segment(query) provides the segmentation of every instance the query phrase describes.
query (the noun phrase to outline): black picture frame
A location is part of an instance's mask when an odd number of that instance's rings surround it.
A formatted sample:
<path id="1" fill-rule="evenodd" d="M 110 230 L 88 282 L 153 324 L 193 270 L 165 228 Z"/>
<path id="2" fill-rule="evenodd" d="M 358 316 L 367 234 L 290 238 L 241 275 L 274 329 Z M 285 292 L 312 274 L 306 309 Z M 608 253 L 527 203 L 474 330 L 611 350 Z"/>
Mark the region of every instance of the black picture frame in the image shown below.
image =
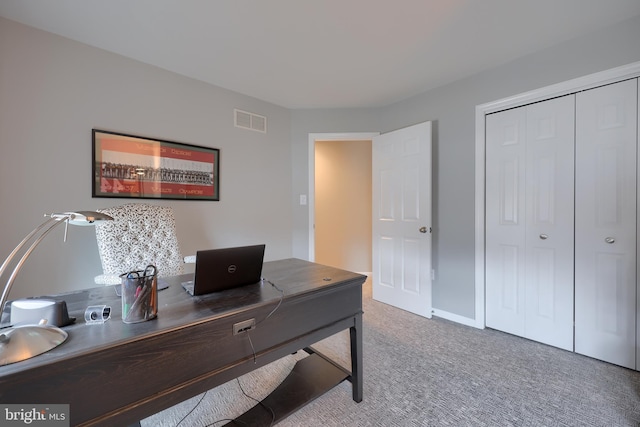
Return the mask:
<path id="1" fill-rule="evenodd" d="M 220 153 L 219 149 L 96 129 L 92 129 L 92 198 L 129 198 L 219 201 L 219 173 Z"/>

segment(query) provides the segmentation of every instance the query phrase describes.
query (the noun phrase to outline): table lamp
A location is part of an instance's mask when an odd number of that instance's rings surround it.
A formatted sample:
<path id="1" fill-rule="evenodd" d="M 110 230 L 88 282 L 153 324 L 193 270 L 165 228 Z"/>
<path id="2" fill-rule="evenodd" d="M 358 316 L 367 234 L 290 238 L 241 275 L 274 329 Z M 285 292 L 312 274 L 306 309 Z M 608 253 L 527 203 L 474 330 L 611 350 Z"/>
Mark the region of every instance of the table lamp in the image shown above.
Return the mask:
<path id="1" fill-rule="evenodd" d="M 0 366 L 25 360 L 51 350 L 64 342 L 68 336 L 67 332 L 55 326 L 49 325 L 42 321 L 38 324 L 17 325 L 0 328 Z M 27 259 L 36 247 L 52 229 L 61 223 L 65 223 L 64 241 L 66 242 L 68 224 L 77 225 L 92 225 L 97 221 L 114 219 L 109 216 L 98 212 L 86 211 L 45 214 L 48 219 L 25 237 L 9 255 L 0 267 L 0 279 L 14 259 L 18 256 L 20 252 L 29 242 L 33 241 L 16 264 L 5 286 L 0 299 L 0 319 L 8 296 L 16 277 Z"/>

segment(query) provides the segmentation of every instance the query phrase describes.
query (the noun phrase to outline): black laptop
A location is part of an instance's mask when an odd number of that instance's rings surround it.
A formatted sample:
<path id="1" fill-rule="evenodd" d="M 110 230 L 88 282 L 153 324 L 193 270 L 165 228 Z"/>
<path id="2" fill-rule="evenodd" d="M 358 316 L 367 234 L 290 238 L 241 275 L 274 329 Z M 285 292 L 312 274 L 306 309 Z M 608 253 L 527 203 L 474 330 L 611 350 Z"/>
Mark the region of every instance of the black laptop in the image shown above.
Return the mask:
<path id="1" fill-rule="evenodd" d="M 186 291 L 193 296 L 202 295 L 259 282 L 261 277 L 265 248 L 265 244 L 258 245 L 197 251 L 194 280 L 181 283 Z"/>

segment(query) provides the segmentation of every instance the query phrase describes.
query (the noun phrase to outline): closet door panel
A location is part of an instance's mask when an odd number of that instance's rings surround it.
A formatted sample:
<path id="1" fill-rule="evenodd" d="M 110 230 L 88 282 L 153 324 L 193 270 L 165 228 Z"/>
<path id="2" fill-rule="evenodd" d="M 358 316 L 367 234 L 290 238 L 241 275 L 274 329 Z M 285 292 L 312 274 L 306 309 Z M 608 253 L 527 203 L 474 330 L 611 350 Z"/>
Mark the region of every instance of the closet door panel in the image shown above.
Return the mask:
<path id="1" fill-rule="evenodd" d="M 577 142 L 576 147 L 576 217 L 575 318 L 575 352 L 631 368 L 635 368 L 636 280 L 636 245 L 637 143 L 637 80 L 630 80 L 578 93 L 576 97 L 577 108 L 576 115 Z"/>
<path id="2" fill-rule="evenodd" d="M 574 96 L 570 95 L 526 106 L 527 121 L 526 208 L 527 225 L 526 230 L 526 243 L 525 304 L 526 310 L 525 337 L 568 350 L 573 350 L 573 252 L 574 236 L 573 232 L 574 216 L 574 143 L 575 139 L 574 124 Z"/>
<path id="3" fill-rule="evenodd" d="M 486 263 L 486 326 L 566 349 L 573 349 L 573 185 L 574 103 L 572 95 L 487 116 Z"/>
<path id="4" fill-rule="evenodd" d="M 486 307 L 486 326 L 521 336 L 524 335 L 525 226 L 525 149 L 526 117 L 524 108 L 491 114 L 486 117 L 487 144 L 486 177 Z"/>

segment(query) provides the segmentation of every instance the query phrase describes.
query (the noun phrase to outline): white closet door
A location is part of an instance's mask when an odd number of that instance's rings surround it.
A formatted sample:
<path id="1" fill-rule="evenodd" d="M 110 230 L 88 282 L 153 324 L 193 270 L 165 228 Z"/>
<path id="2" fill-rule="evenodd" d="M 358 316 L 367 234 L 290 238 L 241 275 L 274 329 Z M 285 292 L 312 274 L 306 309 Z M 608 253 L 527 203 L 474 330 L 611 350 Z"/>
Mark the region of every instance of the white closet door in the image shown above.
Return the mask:
<path id="1" fill-rule="evenodd" d="M 486 236 L 485 249 L 486 275 L 485 320 L 486 326 L 520 336 L 525 336 L 524 296 L 525 252 L 525 178 L 526 134 L 526 109 L 522 107 L 493 114 L 486 116 Z"/>
<path id="2" fill-rule="evenodd" d="M 527 106 L 527 169 L 526 214 L 527 220 L 526 243 L 525 299 L 526 337 L 541 342 L 568 350 L 573 350 L 573 309 L 574 287 L 573 264 L 574 234 L 574 190 L 575 100 L 574 95 L 559 98 Z"/>
<path id="3" fill-rule="evenodd" d="M 582 92 L 577 95 L 576 198 L 576 233 L 575 352 L 630 368 L 635 368 L 636 262 L 636 184 L 637 80 L 630 80 Z"/>
<path id="4" fill-rule="evenodd" d="M 573 349 L 573 164 L 574 158 L 574 96 L 567 96 L 487 116 L 486 205 L 486 325 L 490 327 L 569 350 Z"/>

